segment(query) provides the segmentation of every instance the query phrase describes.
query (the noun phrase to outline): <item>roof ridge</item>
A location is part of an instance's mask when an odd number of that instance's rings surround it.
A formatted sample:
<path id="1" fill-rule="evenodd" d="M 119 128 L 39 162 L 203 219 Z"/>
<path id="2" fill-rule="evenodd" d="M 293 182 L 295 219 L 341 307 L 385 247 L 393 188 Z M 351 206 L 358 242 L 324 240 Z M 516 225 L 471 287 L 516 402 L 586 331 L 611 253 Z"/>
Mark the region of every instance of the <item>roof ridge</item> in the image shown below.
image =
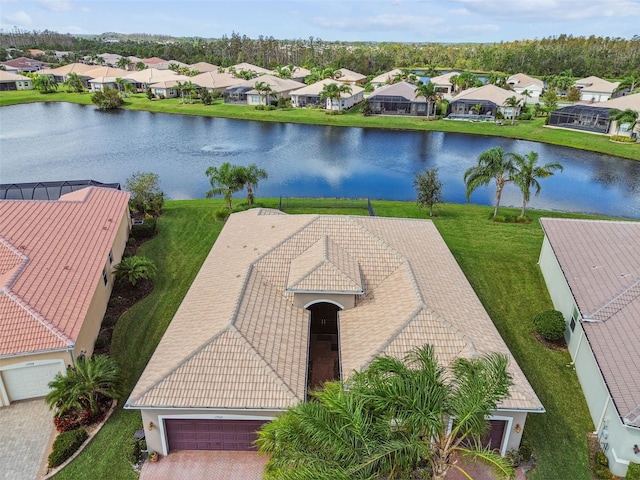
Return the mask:
<path id="1" fill-rule="evenodd" d="M 609 299 L 604 301 L 601 305 L 594 310 L 583 317 L 583 320 L 594 322 L 605 322 L 618 312 L 626 307 L 627 305 L 640 296 L 640 277 L 638 280 Z M 602 313 L 601 318 L 597 317 Z M 635 288 L 636 292 L 632 292 Z"/>
<path id="2" fill-rule="evenodd" d="M 30 260 L 30 258 L 19 250 L 13 246 L 13 244 L 0 235 L 0 244 L 1 244 L 21 260 L 19 268 L 13 267 L 15 270 L 12 276 L 7 281 L 5 285 L 0 285 L 0 288 L 5 288 L 9 289 L 15 282 L 19 276 L 23 271 L 26 267 Z"/>
<path id="3" fill-rule="evenodd" d="M 258 360 L 272 378 L 278 382 L 291 399 L 300 400 L 293 390 L 264 357 L 259 352 L 254 346 L 235 325 L 230 325 L 229 329 L 231 332 L 236 334 L 247 347 L 252 356 Z"/>
<path id="4" fill-rule="evenodd" d="M 41 325 L 66 345 L 71 346 L 75 345 L 74 340 L 56 326 L 46 319 L 43 315 L 8 288 L 2 287 L 0 293 L 5 295 L 33 318 Z"/>
<path id="5" fill-rule="evenodd" d="M 350 223 L 351 223 L 377 242 L 387 248 L 399 259 L 406 262 L 406 257 L 397 250 L 386 242 L 379 236 L 370 231 L 366 226 L 358 222 L 358 217 L 351 216 L 347 216 Z"/>

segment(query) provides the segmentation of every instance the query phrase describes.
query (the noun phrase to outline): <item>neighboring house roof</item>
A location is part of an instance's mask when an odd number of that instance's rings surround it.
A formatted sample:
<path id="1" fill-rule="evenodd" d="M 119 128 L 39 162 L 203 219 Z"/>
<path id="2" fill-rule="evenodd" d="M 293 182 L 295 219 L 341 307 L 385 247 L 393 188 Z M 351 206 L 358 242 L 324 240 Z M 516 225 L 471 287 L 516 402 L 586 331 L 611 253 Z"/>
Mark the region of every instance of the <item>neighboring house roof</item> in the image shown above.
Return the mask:
<path id="1" fill-rule="evenodd" d="M 168 61 L 160 62 L 154 64 L 154 68 L 156 68 L 160 70 L 165 70 L 170 69 L 171 64 L 174 64 L 181 68 L 182 67 L 191 67 L 187 64 L 176 60 L 166 60 Z"/>
<path id="2" fill-rule="evenodd" d="M 377 89 L 369 96 L 369 100 L 375 100 L 376 97 L 381 96 L 397 96 L 405 98 L 407 101 L 421 103 L 427 102 L 424 96 L 420 96 L 416 97 L 415 94 L 416 86 L 407 82 L 399 82 L 394 84 L 383 86 Z"/>
<path id="3" fill-rule="evenodd" d="M 155 82 L 171 79 L 172 77 L 176 76 L 176 73 L 170 70 L 160 70 L 153 68 L 148 68 L 138 71 L 134 71 L 126 72 L 126 78 L 134 81 L 138 83 L 144 83 L 149 84 Z"/>
<path id="4" fill-rule="evenodd" d="M 28 49 L 27 51 L 33 56 L 40 55 L 44 55 L 45 53 L 45 51 L 38 49 Z"/>
<path id="5" fill-rule="evenodd" d="M 102 281 L 102 272 L 122 219 L 128 208 L 129 193 L 109 188 L 89 187 L 65 195 L 54 201 L 26 200 L 0 200 L 0 318 L 0 357 L 72 347 L 78 336 L 98 283 Z"/>
<path id="6" fill-rule="evenodd" d="M 259 82 L 263 82 L 269 85 L 275 93 L 287 92 L 298 89 L 302 84 L 299 82 L 293 80 L 280 78 L 273 75 L 262 75 L 262 76 L 242 82 L 237 86 L 248 86 L 252 88 Z M 259 93 L 257 90 L 253 89 L 247 92 L 249 94 L 254 94 Z"/>
<path id="7" fill-rule="evenodd" d="M 0 70 L 0 82 L 6 83 L 7 82 L 24 81 L 28 81 L 33 80 L 29 77 L 27 77 L 23 75 L 16 74 L 2 70 Z"/>
<path id="8" fill-rule="evenodd" d="M 581 91 L 586 92 L 609 93 L 613 93 L 618 86 L 620 82 L 610 82 L 606 80 L 600 78 L 596 76 L 591 76 L 582 79 L 576 80 L 574 83 L 577 88 L 581 89 Z"/>
<path id="9" fill-rule="evenodd" d="M 106 77 L 123 78 L 129 76 L 130 72 L 122 69 L 104 66 L 92 66 L 93 68 L 84 72 L 83 75 L 91 78 Z"/>
<path id="10" fill-rule="evenodd" d="M 151 87 L 160 88 L 175 88 L 178 83 L 182 83 L 186 82 L 191 81 L 193 77 L 190 77 L 182 75 L 175 75 L 170 79 L 168 79 L 156 82 L 150 84 Z"/>
<path id="11" fill-rule="evenodd" d="M 542 80 L 534 78 L 522 73 L 518 73 L 511 76 L 507 79 L 507 83 L 515 87 L 522 88 L 532 85 L 534 85 L 540 88 L 544 88 L 544 83 Z"/>
<path id="12" fill-rule="evenodd" d="M 504 105 L 507 99 L 515 96 L 518 101 L 524 101 L 524 97 L 520 94 L 513 91 L 501 88 L 494 85 L 489 84 L 478 87 L 474 87 L 463 91 L 456 95 L 451 101 L 451 104 L 461 100 L 484 101 L 488 101 L 500 106 Z"/>
<path id="13" fill-rule="evenodd" d="M 9 61 L 0 62 L 1 64 L 21 70 L 26 71 L 39 70 L 46 67 L 48 64 L 40 61 L 25 57 L 17 57 L 19 58 L 8 60 Z"/>
<path id="14" fill-rule="evenodd" d="M 460 75 L 460 72 L 454 71 L 448 73 L 430 78 L 430 82 L 434 84 L 434 85 L 443 86 L 450 86 L 452 85 L 451 81 L 451 77 L 455 76 Z"/>
<path id="15" fill-rule="evenodd" d="M 344 377 L 367 366 L 376 356 L 385 354 L 402 357 L 414 347 L 429 343 L 433 345 L 440 361 L 445 365 L 460 356 L 469 358 L 483 352 L 496 351 L 508 356 L 514 385 L 502 408 L 542 411 L 542 406 L 434 225 L 427 220 L 317 215 L 287 215 L 275 210 L 254 209 L 231 215 L 127 402 L 128 407 L 230 408 L 283 409 L 306 399 L 306 381 L 309 326 L 309 311 L 294 306 L 293 292 L 365 292 L 356 296 L 356 306 L 339 312 L 341 365 Z"/>
<path id="16" fill-rule="evenodd" d="M 311 71 L 310 70 L 303 67 L 298 66 L 294 66 L 292 74 L 292 78 L 304 78 L 310 75 Z"/>
<path id="17" fill-rule="evenodd" d="M 158 57 L 150 57 L 152 58 L 147 58 L 140 60 L 144 63 L 149 65 L 153 65 L 167 61 L 163 59 Z"/>
<path id="18" fill-rule="evenodd" d="M 191 77 L 191 81 L 195 84 L 203 88 L 218 89 L 226 88 L 232 86 L 238 85 L 245 82 L 245 80 L 235 77 L 228 73 L 217 73 L 217 71 L 213 71 L 209 72 L 205 72 Z"/>
<path id="19" fill-rule="evenodd" d="M 402 73 L 402 69 L 396 69 L 383 73 L 373 78 L 371 81 L 372 84 L 388 84 L 392 83 L 395 76 Z"/>
<path id="20" fill-rule="evenodd" d="M 335 84 L 342 85 L 342 83 L 336 80 L 330 79 L 324 79 L 309 85 L 301 88 L 292 92 L 291 91 L 291 95 L 297 95 L 318 96 L 322 92 L 325 85 L 331 84 Z M 350 85 L 351 89 L 351 93 L 341 93 L 341 98 L 348 98 L 352 96 L 361 92 L 364 92 L 364 88 L 356 85 Z"/>
<path id="21" fill-rule="evenodd" d="M 118 54 L 106 53 L 102 54 L 98 54 L 97 56 L 102 58 L 106 64 L 116 65 L 122 56 Z"/>
<path id="22" fill-rule="evenodd" d="M 97 68 L 96 65 L 91 65 L 80 63 L 71 63 L 63 66 L 51 69 L 43 69 L 37 73 L 45 75 L 66 76 L 71 73 L 75 73 L 82 76 L 87 76 L 86 73 Z"/>
<path id="23" fill-rule="evenodd" d="M 336 69 L 342 73 L 342 75 L 336 79 L 342 82 L 357 82 L 367 79 L 366 75 L 356 72 L 350 70 L 345 68 Z"/>
<path id="24" fill-rule="evenodd" d="M 139 62 L 142 62 L 142 59 L 138 57 L 134 56 L 129 56 L 127 57 L 132 63 L 132 65 L 134 65 Z"/>
<path id="25" fill-rule="evenodd" d="M 243 70 L 247 70 L 252 71 L 260 75 L 268 74 L 273 76 L 274 71 L 263 68 L 249 63 L 244 62 L 235 65 L 229 68 L 235 69 L 236 72 L 239 72 Z M 227 68 L 227 73 L 229 70 Z"/>
<path id="26" fill-rule="evenodd" d="M 598 107 L 609 108 L 614 108 L 619 110 L 623 110 L 630 109 L 640 112 L 640 93 L 623 96 L 608 100 L 597 104 Z"/>
<path id="27" fill-rule="evenodd" d="M 640 428 L 640 335 L 640 222 L 560 219 L 542 218 L 541 223 L 580 312 L 582 318 L 581 323 L 605 382 L 620 416 L 626 423 Z"/>
<path id="28" fill-rule="evenodd" d="M 201 73 L 206 72 L 217 72 L 219 67 L 215 65 L 205 62 L 197 62 L 197 63 L 189 65 L 189 67 Z"/>

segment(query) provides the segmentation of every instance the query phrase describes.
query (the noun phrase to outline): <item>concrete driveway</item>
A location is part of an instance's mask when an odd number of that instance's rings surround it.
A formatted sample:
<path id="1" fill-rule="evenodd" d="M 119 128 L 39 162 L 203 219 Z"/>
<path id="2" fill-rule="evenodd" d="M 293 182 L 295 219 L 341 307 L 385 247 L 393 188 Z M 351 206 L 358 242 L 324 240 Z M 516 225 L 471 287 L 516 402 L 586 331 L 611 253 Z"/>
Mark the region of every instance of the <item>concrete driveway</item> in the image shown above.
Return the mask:
<path id="1" fill-rule="evenodd" d="M 53 431 L 53 413 L 43 399 L 16 402 L 6 407 L 0 408 L 0 467 L 0 480 L 33 480 L 37 478 Z"/>
<path id="2" fill-rule="evenodd" d="M 161 457 L 158 462 L 153 463 L 147 462 L 143 465 L 140 475 L 140 480 L 260 480 L 268 457 L 260 455 L 255 452 L 235 451 L 177 451 L 165 457 Z"/>

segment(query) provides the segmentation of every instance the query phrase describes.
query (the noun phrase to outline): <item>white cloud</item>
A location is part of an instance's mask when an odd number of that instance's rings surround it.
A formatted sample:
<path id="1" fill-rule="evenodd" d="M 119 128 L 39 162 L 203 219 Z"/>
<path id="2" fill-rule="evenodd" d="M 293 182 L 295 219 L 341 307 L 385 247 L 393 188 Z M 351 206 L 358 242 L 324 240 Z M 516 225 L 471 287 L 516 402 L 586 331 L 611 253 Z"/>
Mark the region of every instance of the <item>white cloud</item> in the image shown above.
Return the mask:
<path id="1" fill-rule="evenodd" d="M 12 24 L 18 26 L 31 26 L 33 22 L 31 17 L 27 13 L 23 11 L 18 11 L 12 14 L 8 14 L 3 16 L 3 23 Z"/>
<path id="2" fill-rule="evenodd" d="M 315 17 L 312 21 L 319 26 L 344 30 L 369 30 L 373 28 L 386 30 L 395 29 L 410 29 L 412 30 L 439 25 L 444 23 L 444 18 L 408 15 L 381 14 L 374 16 L 349 18 L 345 17 Z"/>
<path id="3" fill-rule="evenodd" d="M 610 17 L 618 16 L 623 17 L 631 17 L 640 16 L 640 3 L 636 0 L 589 0 L 578 3 L 564 0 L 496 0 L 492 1 L 480 0 L 455 0 L 464 8 L 473 13 L 514 21 L 522 20 L 537 21 L 558 21 L 556 22 L 602 18 L 603 16 Z"/>
<path id="4" fill-rule="evenodd" d="M 464 8 L 459 8 L 457 9 L 453 9 L 448 12 L 454 15 L 470 15 L 471 13 L 468 9 Z"/>
<path id="5" fill-rule="evenodd" d="M 77 11 L 88 12 L 90 8 L 76 6 L 72 1 L 68 0 L 40 0 L 39 6 L 44 9 L 53 12 L 64 12 Z"/>

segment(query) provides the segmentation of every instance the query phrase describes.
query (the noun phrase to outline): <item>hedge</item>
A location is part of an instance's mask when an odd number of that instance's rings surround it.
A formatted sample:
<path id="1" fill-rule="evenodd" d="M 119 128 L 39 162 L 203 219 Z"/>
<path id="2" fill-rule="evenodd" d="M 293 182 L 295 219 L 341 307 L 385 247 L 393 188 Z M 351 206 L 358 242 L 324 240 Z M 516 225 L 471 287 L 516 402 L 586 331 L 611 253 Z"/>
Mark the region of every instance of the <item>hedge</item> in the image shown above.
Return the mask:
<path id="1" fill-rule="evenodd" d="M 81 428 L 81 429 L 72 430 L 59 434 L 56 438 L 53 445 L 52 451 L 48 458 L 48 463 L 49 467 L 55 467 L 60 465 L 73 455 L 88 437 L 86 430 Z"/>
<path id="2" fill-rule="evenodd" d="M 565 321 L 562 313 L 556 310 L 549 310 L 539 313 L 533 320 L 536 332 L 545 339 L 551 341 L 558 340 L 563 337 L 565 330 Z"/>

